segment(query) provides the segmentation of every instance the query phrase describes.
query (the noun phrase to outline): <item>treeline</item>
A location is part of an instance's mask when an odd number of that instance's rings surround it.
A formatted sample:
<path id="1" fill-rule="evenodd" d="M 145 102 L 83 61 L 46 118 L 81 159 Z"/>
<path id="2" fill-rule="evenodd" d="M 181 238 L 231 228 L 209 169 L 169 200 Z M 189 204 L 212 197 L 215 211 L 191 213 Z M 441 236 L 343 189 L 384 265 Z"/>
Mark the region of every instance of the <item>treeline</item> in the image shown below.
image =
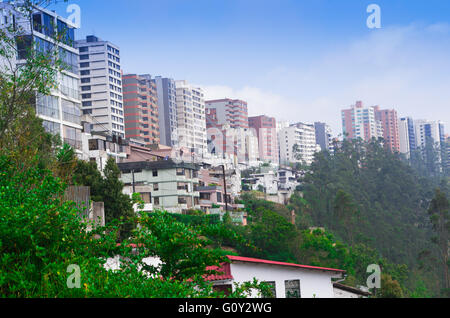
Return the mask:
<path id="1" fill-rule="evenodd" d="M 437 173 L 437 168 L 419 156 L 410 164 L 403 157 L 386 150 L 379 141 L 364 142 L 360 140 L 347 140 L 336 146 L 334 154 L 323 152 L 317 153 L 313 162 L 303 181 L 303 199 L 293 197 L 293 202 L 301 216 L 301 226 L 323 226 L 338 238 L 352 247 L 362 244 L 377 251 L 385 258 L 394 264 L 406 264 L 410 271 L 404 287 L 411 290 L 424 284 L 434 296 L 445 294 L 446 282 L 445 273 L 446 263 L 443 267 L 439 251 L 433 239 L 437 234 L 432 221 L 430 207 L 436 188 L 440 188 L 441 192 L 449 197 L 448 179 L 441 173 Z M 418 163 L 422 163 L 423 170 L 416 169 Z M 446 234 L 448 239 L 448 226 Z"/>

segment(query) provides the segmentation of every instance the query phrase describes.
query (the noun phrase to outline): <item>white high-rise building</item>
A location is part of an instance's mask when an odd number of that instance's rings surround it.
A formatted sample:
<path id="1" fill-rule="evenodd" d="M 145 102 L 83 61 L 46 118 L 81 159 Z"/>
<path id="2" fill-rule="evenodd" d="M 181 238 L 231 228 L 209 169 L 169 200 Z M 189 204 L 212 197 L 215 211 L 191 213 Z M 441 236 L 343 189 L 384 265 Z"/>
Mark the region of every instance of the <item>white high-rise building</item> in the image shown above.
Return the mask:
<path id="1" fill-rule="evenodd" d="M 83 114 L 89 114 L 94 120 L 92 130 L 96 132 L 103 132 L 123 137 L 125 137 L 125 128 L 122 87 L 122 78 L 119 47 L 107 41 L 104 41 L 95 36 L 87 36 L 85 40 L 80 40 L 76 41 L 76 46 L 79 50 L 80 54 L 80 59 L 79 63 L 80 71 L 80 83 Z"/>
<path id="2" fill-rule="evenodd" d="M 436 143 L 440 146 L 444 141 L 445 137 L 444 136 L 444 127 L 443 123 L 439 121 L 423 120 L 415 120 L 414 122 L 416 142 L 416 146 L 423 149 L 426 145 L 428 139 L 429 140 L 436 144 Z"/>
<path id="3" fill-rule="evenodd" d="M 410 142 L 410 138 L 408 120 L 407 118 L 401 118 L 399 121 L 399 137 L 400 153 L 405 155 L 408 158 L 410 158 L 411 151 Z"/>
<path id="4" fill-rule="evenodd" d="M 187 148 L 201 158 L 207 151 L 207 136 L 206 127 L 205 106 L 204 93 L 202 89 L 191 85 L 186 81 L 182 80 L 175 82 L 176 90 L 177 113 L 178 135 L 178 146 L 182 148 Z"/>
<path id="5" fill-rule="evenodd" d="M 316 142 L 316 137 L 314 124 L 301 123 L 297 123 L 281 129 L 278 138 L 279 139 L 280 159 L 282 164 L 286 164 L 300 162 L 309 165 L 312 163 L 315 153 L 321 150 L 319 145 Z M 296 154 L 294 152 L 294 145 L 298 145 L 298 154 L 300 159 L 296 158 Z"/>
<path id="6" fill-rule="evenodd" d="M 63 71 L 57 75 L 57 87 L 51 89 L 51 94 L 46 96 L 38 94 L 36 100 L 36 113 L 43 121 L 43 126 L 47 132 L 60 135 L 63 142 L 71 145 L 80 157 L 82 153 L 82 134 L 83 128 L 81 124 L 81 102 L 79 96 L 78 51 L 74 46 L 74 31 L 76 27 L 71 22 L 51 11 L 36 6 L 31 15 L 33 29 L 29 28 L 31 24 L 26 16 L 16 10 L 12 4 L 5 2 L 0 2 L 0 27 L 4 28 L 11 23 L 20 26 L 23 30 L 23 36 L 29 39 L 29 47 L 19 48 L 15 63 L 20 64 L 25 62 L 27 52 L 34 44 L 34 49 L 45 54 L 54 49 L 58 51 L 59 59 L 63 61 Z M 57 42 L 54 40 L 58 34 L 65 34 L 62 40 Z"/>

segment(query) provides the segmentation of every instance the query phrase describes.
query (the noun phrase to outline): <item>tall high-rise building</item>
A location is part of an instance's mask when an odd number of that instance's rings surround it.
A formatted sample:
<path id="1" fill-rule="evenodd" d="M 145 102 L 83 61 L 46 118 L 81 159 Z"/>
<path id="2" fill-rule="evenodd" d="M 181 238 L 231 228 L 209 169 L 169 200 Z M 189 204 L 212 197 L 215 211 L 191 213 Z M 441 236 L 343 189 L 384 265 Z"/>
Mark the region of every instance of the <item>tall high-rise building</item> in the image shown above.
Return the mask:
<path id="1" fill-rule="evenodd" d="M 232 128 L 249 128 L 248 117 L 248 113 L 247 102 L 240 100 L 227 99 L 211 100 L 205 102 L 206 106 L 206 115 L 207 127 L 217 127 L 225 125 L 228 125 Z"/>
<path id="2" fill-rule="evenodd" d="M 410 159 L 411 153 L 415 151 L 417 146 L 416 141 L 416 134 L 415 130 L 414 121 L 411 117 L 405 117 L 400 119 L 399 124 L 399 143 L 400 153 L 405 154 Z"/>
<path id="3" fill-rule="evenodd" d="M 95 36 L 91 35 L 82 40 L 78 40 L 75 42 L 80 54 L 79 58 L 81 95 L 83 113 L 91 115 L 94 121 L 92 131 L 99 132 L 111 133 L 118 136 L 125 137 L 125 131 L 122 86 L 122 79 L 120 55 L 119 47 L 107 41 L 104 41 Z"/>
<path id="4" fill-rule="evenodd" d="M 170 78 L 164 78 L 160 76 L 156 76 L 153 80 L 156 86 L 158 101 L 159 122 L 160 138 L 160 143 L 167 146 L 174 147 L 178 146 L 177 112 L 176 91 L 175 81 Z"/>
<path id="5" fill-rule="evenodd" d="M 285 164 L 300 162 L 309 165 L 313 162 L 314 156 L 316 152 L 321 150 L 320 145 L 317 144 L 316 139 L 315 125 L 306 123 L 296 123 L 280 130 L 279 134 L 280 146 L 279 144 L 280 154 L 280 163 Z"/>
<path id="6" fill-rule="evenodd" d="M 381 122 L 383 130 L 383 137 L 385 146 L 393 152 L 400 152 L 399 133 L 399 127 L 397 113 L 394 109 L 389 110 L 389 109 L 380 110 L 379 106 L 374 106 L 375 114 L 375 119 Z"/>
<path id="7" fill-rule="evenodd" d="M 357 101 L 355 105 L 352 105 L 350 109 L 346 109 L 342 110 L 342 121 L 344 137 L 346 139 L 356 139 L 360 138 L 366 141 L 370 141 L 373 137 L 377 139 L 383 136 L 383 130 L 382 125 L 380 121 L 376 119 L 374 107 L 364 107 L 362 101 Z"/>
<path id="8" fill-rule="evenodd" d="M 35 102 L 37 116 L 43 120 L 43 126 L 47 132 L 60 135 L 63 142 L 67 143 L 74 147 L 79 156 L 82 151 L 82 134 L 83 128 L 81 124 L 81 102 L 79 98 L 78 51 L 74 46 L 74 34 L 76 27 L 71 22 L 51 11 L 36 6 L 31 13 L 32 23 L 30 23 L 28 16 L 16 10 L 12 3 L 0 2 L 0 10 L 3 18 L 0 22 L 2 28 L 12 24 L 22 28 L 23 37 L 29 40 L 24 43 L 22 47 L 18 47 L 18 53 L 15 62 L 15 66 L 26 63 L 27 54 L 32 48 L 45 54 L 56 50 L 63 63 L 64 70 L 57 75 L 57 86 L 51 89 L 50 95 L 37 94 Z M 56 41 L 57 34 L 65 34 L 61 41 Z"/>
<path id="9" fill-rule="evenodd" d="M 155 144 L 159 144 L 160 140 L 159 133 L 159 121 L 157 100 L 156 85 L 152 80 L 151 75 L 145 75 L 127 74 L 123 76 L 123 95 L 125 118 L 125 137 L 135 139 L 143 142 L 147 145 Z"/>
<path id="10" fill-rule="evenodd" d="M 333 151 L 332 132 L 330 126 L 325 123 L 317 122 L 314 123 L 316 142 L 320 147 L 322 151 L 334 152 Z"/>
<path id="11" fill-rule="evenodd" d="M 202 89 L 191 85 L 186 81 L 183 80 L 175 82 L 176 90 L 177 112 L 178 135 L 179 147 L 184 147 L 189 149 L 193 153 L 199 156 L 203 156 L 207 150 L 207 138 L 206 127 L 205 110 L 204 93 Z"/>
<path id="12" fill-rule="evenodd" d="M 443 123 L 439 121 L 425 120 L 415 120 L 414 122 L 416 141 L 416 146 L 423 149 L 429 141 L 439 146 L 445 141 L 444 127 Z"/>
<path id="13" fill-rule="evenodd" d="M 258 138 L 259 148 L 259 156 L 261 161 L 270 162 L 276 164 L 279 162 L 278 145 L 277 131 L 276 126 L 276 122 L 275 118 L 262 115 L 261 116 L 249 117 L 249 127 L 254 130 Z"/>

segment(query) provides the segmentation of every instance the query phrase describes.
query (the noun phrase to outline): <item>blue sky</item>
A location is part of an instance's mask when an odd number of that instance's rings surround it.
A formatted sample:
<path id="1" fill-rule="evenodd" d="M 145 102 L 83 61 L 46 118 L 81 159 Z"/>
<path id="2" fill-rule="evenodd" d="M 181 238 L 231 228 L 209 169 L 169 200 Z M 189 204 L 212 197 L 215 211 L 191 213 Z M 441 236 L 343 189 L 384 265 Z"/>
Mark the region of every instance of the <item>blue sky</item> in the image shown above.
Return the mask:
<path id="1" fill-rule="evenodd" d="M 381 0 L 270 0 L 80 0 L 68 2 L 81 6 L 82 26 L 77 33 L 77 39 L 93 33 L 120 46 L 124 72 L 147 73 L 187 80 L 203 87 L 210 98 L 232 97 L 248 100 L 250 115 L 267 114 L 281 120 L 313 122 L 318 121 L 328 122 L 337 136 L 341 131 L 340 110 L 361 99 L 365 104 L 397 109 L 400 116 L 443 120 L 450 132 L 450 1 Z M 366 27 L 367 7 L 372 2 L 381 7 L 381 29 L 370 29 Z M 66 4 L 60 4 L 56 8 L 61 15 L 68 16 L 65 12 Z"/>

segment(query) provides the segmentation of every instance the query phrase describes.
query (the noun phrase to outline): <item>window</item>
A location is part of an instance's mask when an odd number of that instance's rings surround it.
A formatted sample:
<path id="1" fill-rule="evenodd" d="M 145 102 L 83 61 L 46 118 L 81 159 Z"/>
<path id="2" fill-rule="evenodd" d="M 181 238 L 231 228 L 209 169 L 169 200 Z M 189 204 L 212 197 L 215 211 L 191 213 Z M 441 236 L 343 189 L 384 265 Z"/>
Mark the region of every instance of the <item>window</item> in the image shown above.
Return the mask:
<path id="1" fill-rule="evenodd" d="M 154 205 L 159 206 L 160 202 L 159 201 L 159 197 L 154 197 L 153 200 Z"/>
<path id="2" fill-rule="evenodd" d="M 46 132 L 55 135 L 60 134 L 60 124 L 58 123 L 47 121 L 44 120 L 43 122 L 43 126 Z"/>
<path id="3" fill-rule="evenodd" d="M 79 104 L 74 103 L 70 101 L 62 99 L 61 102 L 63 118 L 63 120 L 71 122 L 77 124 L 81 124 L 81 112 Z"/>
<path id="4" fill-rule="evenodd" d="M 84 99 L 88 99 L 91 98 L 91 94 L 89 93 L 87 94 L 82 94 L 82 98 Z"/>
<path id="5" fill-rule="evenodd" d="M 266 282 L 263 282 L 268 285 L 272 294 L 273 295 L 266 297 L 262 297 L 265 298 L 276 298 L 276 282 L 274 281 L 270 281 Z"/>
<path id="6" fill-rule="evenodd" d="M 90 63 L 88 62 L 83 62 L 85 63 L 80 63 L 80 67 L 83 68 L 89 67 L 90 65 Z"/>
<path id="7" fill-rule="evenodd" d="M 39 94 L 37 97 L 37 113 L 45 116 L 59 119 L 60 117 L 59 109 L 58 104 L 58 98 L 53 96 L 46 96 Z"/>
<path id="8" fill-rule="evenodd" d="M 67 24 L 62 21 L 58 19 L 57 23 L 57 27 L 58 33 L 61 37 L 62 38 L 62 42 L 70 46 L 73 46 L 74 40 L 74 29 L 69 27 L 68 26 Z"/>
<path id="9" fill-rule="evenodd" d="M 90 75 L 90 70 L 84 70 L 80 72 L 80 75 L 83 75 L 81 76 L 86 75 Z"/>
<path id="10" fill-rule="evenodd" d="M 90 78 L 82 78 L 81 81 L 81 83 L 84 83 L 82 84 L 86 83 L 90 83 Z"/>
<path id="11" fill-rule="evenodd" d="M 158 170 L 153 170 L 152 173 L 153 177 L 157 177 L 158 175 Z"/>
<path id="12" fill-rule="evenodd" d="M 68 51 L 60 47 L 59 52 L 59 56 L 62 61 L 62 67 L 66 70 L 76 74 L 78 73 L 78 58 L 77 54 Z"/>
<path id="13" fill-rule="evenodd" d="M 85 107 L 92 106 L 92 102 L 90 101 L 86 101 L 82 103 L 83 107 Z"/>
<path id="14" fill-rule="evenodd" d="M 80 47 L 79 50 L 80 53 L 83 53 L 88 52 L 88 48 L 90 47 Z"/>
<path id="15" fill-rule="evenodd" d="M 86 55 L 80 55 L 80 60 L 88 60 L 89 59 L 89 55 L 88 54 Z"/>
<path id="16" fill-rule="evenodd" d="M 17 38 L 16 36 L 17 49 L 18 55 L 18 59 L 27 59 L 32 45 L 32 40 L 31 36 L 18 36 Z"/>
<path id="17" fill-rule="evenodd" d="M 286 298 L 301 298 L 300 287 L 300 280 L 286 280 L 285 282 L 285 286 Z"/>
<path id="18" fill-rule="evenodd" d="M 82 91 L 86 91 L 91 90 L 91 86 L 82 86 Z"/>
<path id="19" fill-rule="evenodd" d="M 153 190 L 155 191 L 159 191 L 159 184 L 158 183 L 154 183 L 153 186 Z"/>

